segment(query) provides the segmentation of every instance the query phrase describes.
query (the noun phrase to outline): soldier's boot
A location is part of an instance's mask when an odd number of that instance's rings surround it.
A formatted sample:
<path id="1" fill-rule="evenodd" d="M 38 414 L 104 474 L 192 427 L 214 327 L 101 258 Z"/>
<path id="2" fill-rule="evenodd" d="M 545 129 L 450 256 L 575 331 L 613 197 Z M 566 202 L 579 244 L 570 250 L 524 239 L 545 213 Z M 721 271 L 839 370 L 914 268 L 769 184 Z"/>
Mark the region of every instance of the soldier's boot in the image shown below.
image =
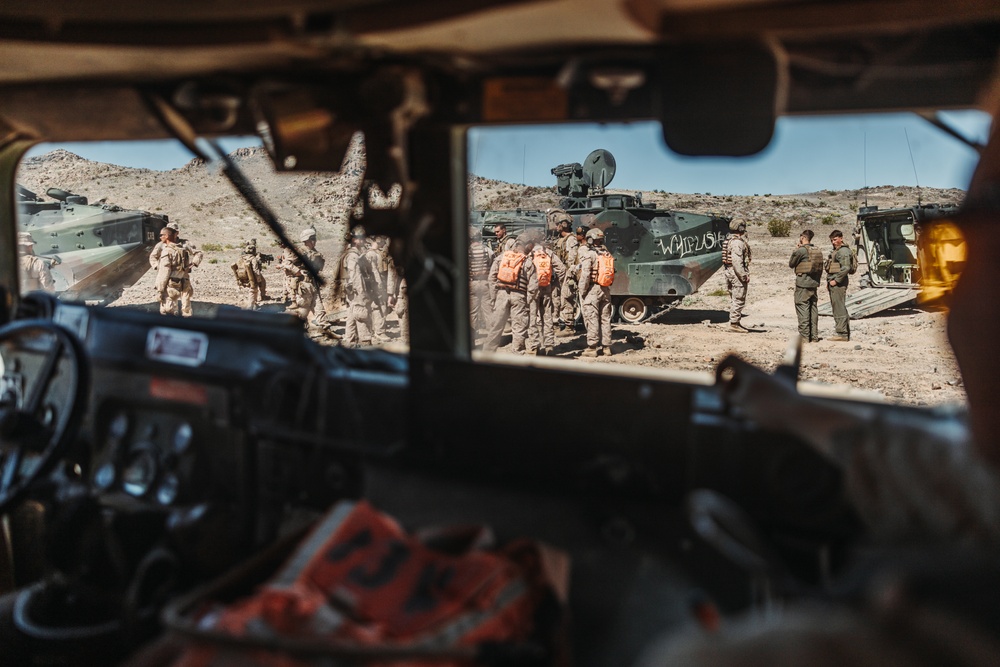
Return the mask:
<path id="1" fill-rule="evenodd" d="M 832 341 L 843 342 L 847 342 L 851 339 L 847 336 L 842 335 L 838 334 L 833 336 L 829 336 L 827 340 Z"/>
<path id="2" fill-rule="evenodd" d="M 748 329 L 747 329 L 740 324 L 736 323 L 730 323 L 729 330 L 733 332 L 740 333 L 748 333 Z"/>
<path id="3" fill-rule="evenodd" d="M 603 354 L 606 356 L 612 356 L 613 352 L 611 346 L 604 346 L 603 349 Z"/>
<path id="4" fill-rule="evenodd" d="M 565 327 L 555 331 L 555 336 L 560 337 L 571 337 L 577 334 L 572 327 Z"/>
<path id="5" fill-rule="evenodd" d="M 581 357 L 598 357 L 598 352 L 596 347 L 589 347 L 581 353 Z"/>

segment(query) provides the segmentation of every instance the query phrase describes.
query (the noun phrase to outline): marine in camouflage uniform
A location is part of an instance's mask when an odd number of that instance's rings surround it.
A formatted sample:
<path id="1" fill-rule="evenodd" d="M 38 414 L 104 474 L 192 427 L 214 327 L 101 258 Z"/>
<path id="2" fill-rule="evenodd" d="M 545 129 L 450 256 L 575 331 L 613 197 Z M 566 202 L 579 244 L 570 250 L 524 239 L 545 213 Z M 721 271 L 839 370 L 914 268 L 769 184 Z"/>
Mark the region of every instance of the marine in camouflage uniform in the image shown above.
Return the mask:
<path id="1" fill-rule="evenodd" d="M 493 259 L 493 254 L 481 239 L 481 230 L 476 227 L 470 227 L 470 243 L 468 252 L 470 295 L 470 323 L 474 333 L 488 329 L 493 317 L 493 299 L 488 279 Z"/>
<path id="2" fill-rule="evenodd" d="M 849 281 L 849 271 L 851 263 L 851 250 L 843 244 L 843 233 L 839 230 L 835 230 L 829 234 L 833 248 L 827 260 L 827 284 L 835 325 L 835 335 L 830 337 L 830 341 L 850 341 L 850 330 L 849 317 L 846 305 L 846 294 Z"/>
<path id="3" fill-rule="evenodd" d="M 371 305 L 370 304 L 373 341 L 375 343 L 384 342 L 386 338 L 386 316 L 389 312 L 387 286 L 386 281 L 388 273 L 381 270 L 387 255 L 381 250 L 378 238 L 371 238 L 365 251 L 369 272 L 368 280 L 374 284 Z"/>
<path id="4" fill-rule="evenodd" d="M 566 267 L 557 254 L 540 243 L 536 244 L 529 242 L 526 246 L 529 262 L 535 263 L 537 272 L 536 258 L 542 255 L 547 257 L 551 266 L 550 283 L 545 286 L 539 284 L 536 296 L 529 301 L 529 329 L 526 347 L 528 354 L 537 354 L 540 349 L 547 355 L 552 353 L 555 343 L 554 328 L 556 316 L 556 302 L 555 297 L 559 292 L 559 285 L 566 280 Z"/>
<path id="5" fill-rule="evenodd" d="M 504 254 L 498 254 L 493 261 L 488 280 L 494 296 L 494 316 L 483 349 L 491 352 L 497 350 L 506 325 L 509 319 L 512 335 L 511 350 L 518 353 L 525 350 L 529 320 L 528 303 L 536 297 L 538 288 L 537 275 L 534 264 L 526 257 L 523 263 L 515 285 L 506 285 L 498 280 L 498 274 Z M 513 242 L 514 251 L 524 253 L 526 244 L 521 238 Z"/>
<path id="6" fill-rule="evenodd" d="M 579 254 L 580 258 L 578 279 L 579 283 L 579 291 L 582 296 L 582 308 L 583 318 L 586 329 L 587 349 L 583 351 L 582 356 L 597 356 L 600 345 L 605 355 L 612 355 L 612 339 L 611 326 L 612 310 L 610 286 L 603 286 L 597 283 L 598 271 L 598 256 L 610 254 L 604 246 L 604 233 L 599 229 L 590 229 L 586 235 L 587 245 L 581 248 Z"/>
<path id="7" fill-rule="evenodd" d="M 742 218 L 735 218 L 729 222 L 730 233 L 723 243 L 723 263 L 727 286 L 730 296 L 730 330 L 740 333 L 744 333 L 748 331 L 740 322 L 745 305 L 750 277 L 751 249 L 745 237 L 746 223 Z"/>
<path id="8" fill-rule="evenodd" d="M 292 299 L 290 311 L 307 322 L 312 322 L 310 315 L 320 309 L 318 287 L 303 264 L 289 251 L 282 259 L 281 268 L 291 281 Z M 300 236 L 301 245 L 299 249 L 302 255 L 317 272 L 322 271 L 325 265 L 325 257 L 315 249 L 316 239 L 316 231 L 312 228 L 307 228 Z"/>
<path id="9" fill-rule="evenodd" d="M 347 346 L 368 346 L 372 344 L 372 335 L 371 331 L 372 313 L 371 308 L 374 298 L 370 279 L 364 276 L 372 271 L 366 255 L 366 239 L 364 230 L 359 226 L 351 229 L 350 244 L 343 254 L 341 271 L 343 292 L 347 307 L 346 323 L 343 344 Z"/>
<path id="10" fill-rule="evenodd" d="M 257 249 L 256 238 L 245 243 L 243 252 L 240 258 L 231 265 L 240 290 L 250 290 L 247 298 L 245 308 L 249 310 L 257 310 L 259 301 L 269 300 L 266 290 L 266 281 L 263 271 L 262 261 Z"/>
<path id="11" fill-rule="evenodd" d="M 515 238 L 507 233 L 506 224 L 500 223 L 494 226 L 494 233 L 496 234 L 497 244 L 496 256 L 499 256 L 506 252 L 514 249 Z"/>
<path id="12" fill-rule="evenodd" d="M 203 254 L 195 246 L 184 239 L 179 239 L 179 225 L 171 221 L 160 232 L 161 241 L 155 246 L 149 257 L 150 266 L 157 270 L 156 287 L 159 297 L 161 314 L 175 315 L 179 312 L 184 317 L 192 316 L 193 287 L 190 278 L 190 271 L 201 264 Z"/>
<path id="13" fill-rule="evenodd" d="M 576 316 L 577 294 L 577 281 L 575 268 L 579 243 L 572 229 L 572 217 L 561 209 L 557 209 L 550 214 L 555 221 L 558 238 L 555 245 L 555 252 L 566 268 L 567 272 L 565 278 L 560 281 L 559 290 L 555 300 L 556 316 L 562 324 L 561 331 L 575 322 Z"/>
<path id="14" fill-rule="evenodd" d="M 55 282 L 51 272 L 51 267 L 49 262 L 35 255 L 33 250 L 34 242 L 29 232 L 18 232 L 19 266 L 22 293 L 39 290 L 53 293 L 55 286 Z"/>
<path id="15" fill-rule="evenodd" d="M 823 253 L 811 243 L 814 233 L 809 229 L 804 229 L 800 235 L 798 244 L 789 261 L 789 267 L 793 269 L 796 275 L 794 301 L 798 322 L 799 335 L 807 341 L 815 342 L 820 340 L 818 326 L 818 306 L 817 289 L 821 282 L 824 263 Z"/>

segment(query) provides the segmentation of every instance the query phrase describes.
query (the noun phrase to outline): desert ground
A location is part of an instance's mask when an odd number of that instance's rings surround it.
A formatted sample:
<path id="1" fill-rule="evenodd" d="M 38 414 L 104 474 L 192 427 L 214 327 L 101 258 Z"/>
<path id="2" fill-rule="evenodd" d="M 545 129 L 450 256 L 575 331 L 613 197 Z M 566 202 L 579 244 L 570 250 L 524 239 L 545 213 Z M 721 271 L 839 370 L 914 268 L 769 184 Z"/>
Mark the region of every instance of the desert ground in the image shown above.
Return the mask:
<path id="1" fill-rule="evenodd" d="M 614 356 L 576 361 L 582 364 L 622 364 L 710 373 L 724 356 L 733 352 L 768 371 L 781 362 L 790 340 L 798 333 L 792 300 L 794 276 L 787 263 L 801 229 L 808 226 L 816 232 L 817 245 L 827 250 L 829 230 L 853 230 L 857 208 L 863 201 L 886 208 L 923 202 L 960 203 L 964 191 L 880 185 L 862 190 L 735 196 L 645 191 L 642 198 L 661 207 L 747 218 L 753 257 L 748 303 L 743 323 L 753 331 L 743 335 L 728 331 L 728 298 L 721 270 L 672 311 L 637 325 L 614 325 Z M 166 215 L 181 226 L 181 235 L 204 249 L 205 261 L 192 275 L 196 315 L 210 315 L 219 304 L 242 305 L 244 298 L 236 285 L 229 265 L 238 257 L 242 240 L 256 237 L 261 253 L 280 253 L 272 237 L 222 176 L 198 160 L 171 171 L 136 169 L 88 161 L 62 149 L 24 160 L 17 181 L 38 194 L 54 186 L 98 200 Z M 907 405 L 962 405 L 965 396 L 959 371 L 946 340 L 945 313 L 911 306 L 889 310 L 851 323 L 852 340 L 846 343 L 825 340 L 833 331 L 832 317 L 820 317 L 822 341 L 804 345 L 800 380 L 834 385 L 845 394 L 864 394 Z M 295 239 L 304 227 L 314 225 L 319 232 L 319 249 L 327 257 L 326 277 L 332 277 L 342 248 L 345 224 L 363 168 L 363 146 L 354 145 L 339 174 L 275 174 L 261 148 L 237 150 L 233 156 Z M 470 187 L 477 208 L 496 210 L 517 207 L 546 209 L 559 201 L 554 187 L 526 187 L 471 176 Z M 151 271 L 112 302 L 111 307 L 157 307 Z M 274 300 L 263 303 L 263 311 L 283 311 L 281 273 L 273 264 L 265 270 Z M 556 356 L 575 360 L 586 345 L 582 336 L 557 339 Z M 766 223 L 774 218 L 792 222 L 790 237 L 771 237 Z M 391 349 L 405 349 L 406 335 L 390 316 Z M 863 262 L 848 292 L 853 294 L 864 268 Z M 328 311 L 338 310 L 334 297 L 327 293 Z M 316 335 L 321 342 L 335 344 L 332 339 Z M 820 304 L 829 299 L 821 287 Z"/>

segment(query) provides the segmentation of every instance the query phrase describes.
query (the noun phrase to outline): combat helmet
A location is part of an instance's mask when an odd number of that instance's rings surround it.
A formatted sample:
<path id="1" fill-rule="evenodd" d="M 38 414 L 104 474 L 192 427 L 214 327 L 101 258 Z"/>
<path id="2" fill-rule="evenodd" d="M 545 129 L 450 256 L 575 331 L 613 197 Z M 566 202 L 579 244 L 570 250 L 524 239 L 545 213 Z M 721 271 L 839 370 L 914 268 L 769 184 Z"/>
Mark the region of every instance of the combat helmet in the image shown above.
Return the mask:
<path id="1" fill-rule="evenodd" d="M 744 232 L 746 229 L 746 221 L 742 218 L 733 218 L 729 223 L 729 230 L 732 232 Z"/>
<path id="2" fill-rule="evenodd" d="M 32 237 L 30 233 L 26 232 L 19 232 L 17 236 L 17 244 L 20 246 L 33 246 L 34 242 Z"/>
<path id="3" fill-rule="evenodd" d="M 595 244 L 599 242 L 603 243 L 605 236 L 604 232 L 601 229 L 595 228 L 589 230 L 586 234 L 586 240 L 588 244 Z"/>

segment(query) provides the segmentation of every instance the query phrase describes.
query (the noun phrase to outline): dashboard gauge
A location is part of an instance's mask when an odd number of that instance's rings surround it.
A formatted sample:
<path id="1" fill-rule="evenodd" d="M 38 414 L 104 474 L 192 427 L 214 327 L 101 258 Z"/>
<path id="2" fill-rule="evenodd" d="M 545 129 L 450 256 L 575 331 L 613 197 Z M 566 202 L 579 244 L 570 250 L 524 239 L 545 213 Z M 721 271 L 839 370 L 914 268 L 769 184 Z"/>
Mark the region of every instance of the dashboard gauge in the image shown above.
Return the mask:
<path id="1" fill-rule="evenodd" d="M 109 426 L 109 437 L 116 439 L 121 439 L 127 434 L 129 426 L 129 416 L 124 412 L 119 412 L 112 420 Z"/>
<path id="2" fill-rule="evenodd" d="M 158 465 L 153 449 L 149 447 L 133 451 L 130 455 L 122 474 L 122 487 L 128 494 L 138 497 L 145 496 L 149 491 L 157 476 L 158 470 Z"/>
<path id="3" fill-rule="evenodd" d="M 163 505 L 170 505 L 176 501 L 179 495 L 180 489 L 180 481 L 175 473 L 166 475 L 156 491 L 156 498 L 159 503 Z"/>
<path id="4" fill-rule="evenodd" d="M 114 485 L 117 476 L 114 464 L 110 462 L 106 462 L 97 469 L 94 476 L 94 484 L 101 490 L 108 490 Z"/>
<path id="5" fill-rule="evenodd" d="M 173 436 L 173 448 L 176 453 L 182 453 L 189 448 L 193 439 L 193 429 L 189 422 L 182 422 L 176 429 Z"/>
<path id="6" fill-rule="evenodd" d="M 54 427 L 57 417 L 57 411 L 55 405 L 51 403 L 47 403 L 43 406 L 41 418 L 42 424 L 47 427 Z"/>

